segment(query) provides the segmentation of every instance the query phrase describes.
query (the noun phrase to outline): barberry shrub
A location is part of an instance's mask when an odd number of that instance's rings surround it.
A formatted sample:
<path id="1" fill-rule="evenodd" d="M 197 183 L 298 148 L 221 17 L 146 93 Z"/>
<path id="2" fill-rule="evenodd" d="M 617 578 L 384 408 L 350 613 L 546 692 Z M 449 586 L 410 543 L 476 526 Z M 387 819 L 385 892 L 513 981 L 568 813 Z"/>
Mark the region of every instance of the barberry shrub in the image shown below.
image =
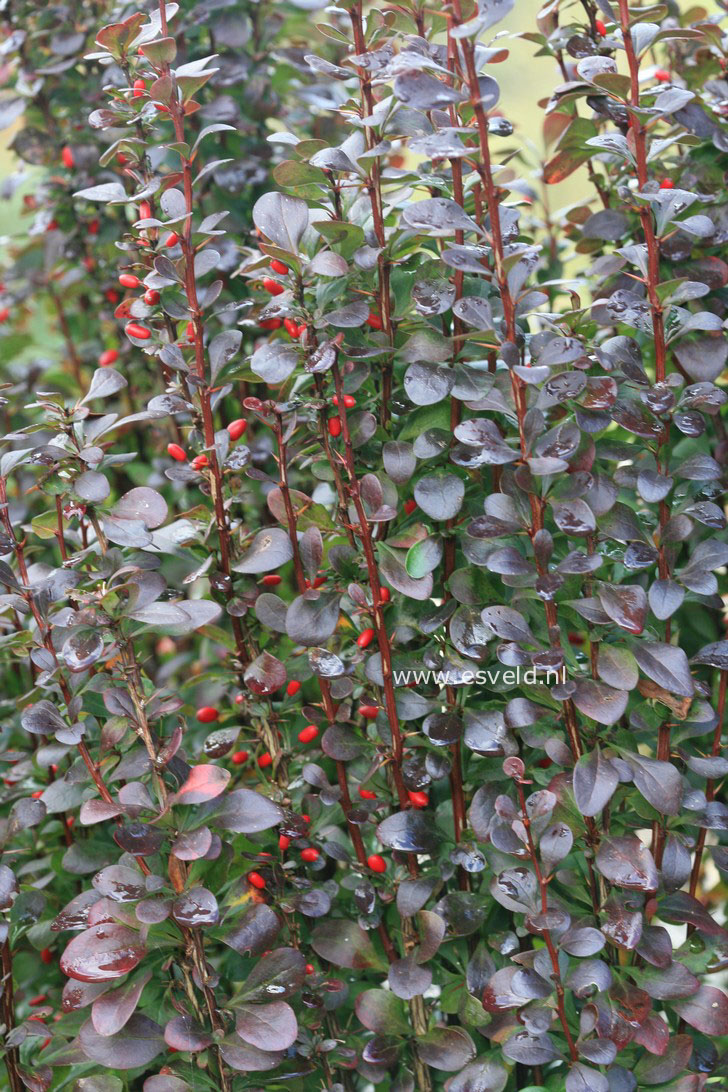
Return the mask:
<path id="1" fill-rule="evenodd" d="M 1 1027 L 9 1091 L 172 1092 L 266 1088 L 470 1092 L 694 1092 L 726 1086 L 728 930 L 724 728 L 728 685 L 725 391 L 728 211 L 724 6 L 551 0 L 524 26 L 515 0 L 322 7 L 316 1 L 42 5 L 21 0 L 2 6 L 2 123 L 13 126 L 0 306 L 5 428 L 0 461 L 0 661 L 2 665 Z M 550 63 L 557 85 L 528 87 L 530 111 L 543 110 L 542 153 L 522 138 L 496 79 L 517 33 Z M 558 184 L 570 176 L 578 199 L 558 212 Z"/>

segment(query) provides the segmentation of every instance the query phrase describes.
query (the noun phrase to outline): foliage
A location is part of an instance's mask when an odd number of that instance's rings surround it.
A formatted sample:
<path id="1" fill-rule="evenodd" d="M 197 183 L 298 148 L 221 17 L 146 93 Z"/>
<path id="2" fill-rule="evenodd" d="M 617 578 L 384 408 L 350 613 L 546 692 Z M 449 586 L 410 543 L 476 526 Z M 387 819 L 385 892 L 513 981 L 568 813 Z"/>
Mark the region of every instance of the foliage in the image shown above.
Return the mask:
<path id="1" fill-rule="evenodd" d="M 562 82 L 543 99 L 545 159 L 537 171 L 500 108 L 497 72 L 509 49 L 498 28 L 514 0 L 371 8 L 246 2 L 149 5 L 144 12 L 103 0 L 70 8 L 6 4 L 1 115 L 25 170 L 7 181 L 6 196 L 22 186 L 26 216 L 9 244 L 0 304 L 7 429 L 0 458 L 3 849 L 0 873 L 5 1088 L 97 1092 L 266 1088 L 569 1092 L 693 1091 L 725 1084 L 728 1005 L 720 974 L 728 966 L 723 732 L 728 684 L 725 386 L 727 87 L 721 15 L 685 5 L 550 1 L 522 35 L 553 62 Z M 555 214 L 549 189 L 579 170 L 589 191 L 580 204 Z"/>

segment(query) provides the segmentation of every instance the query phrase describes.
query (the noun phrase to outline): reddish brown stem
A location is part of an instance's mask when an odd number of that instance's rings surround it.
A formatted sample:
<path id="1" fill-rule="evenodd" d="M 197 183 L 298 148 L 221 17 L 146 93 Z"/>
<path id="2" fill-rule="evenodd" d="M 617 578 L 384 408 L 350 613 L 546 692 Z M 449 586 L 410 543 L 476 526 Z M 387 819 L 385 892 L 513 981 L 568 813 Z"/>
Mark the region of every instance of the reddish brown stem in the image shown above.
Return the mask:
<path id="1" fill-rule="evenodd" d="M 5 478 L 0 478 L 0 515 L 8 536 L 13 540 L 13 549 L 17 562 L 23 589 L 22 593 L 35 620 L 39 635 L 45 647 L 57 664 L 58 662 L 49 627 L 40 612 L 31 590 L 25 559 L 23 544 L 15 535 L 9 514 L 7 496 L 7 483 Z M 107 802 L 114 801 L 104 783 L 100 772 L 94 763 L 84 743 L 79 741 L 77 749 L 102 797 Z M 63 676 L 59 673 L 58 680 L 65 704 L 69 706 L 72 700 L 72 694 Z"/>
<path id="2" fill-rule="evenodd" d="M 457 742 L 450 746 L 452 765 L 449 779 L 450 783 L 455 841 L 459 842 L 466 824 L 466 808 L 463 781 L 461 743 Z M 445 598 L 449 597 L 447 583 L 455 568 L 456 556 L 456 542 L 453 532 L 455 519 L 447 521 L 446 529 L 448 533 L 445 540 L 443 584 Z M 461 208 L 465 208 L 462 162 L 458 157 L 450 160 L 454 199 Z M 452 19 L 448 18 L 447 59 L 453 85 L 458 67 L 457 48 L 452 35 Z M 459 353 L 464 328 L 461 320 L 454 315 L 452 325 L 453 344 L 451 360 L 454 366 Z M 451 401 L 450 426 L 453 433 L 461 420 L 461 402 L 453 397 Z M 454 276 L 455 303 L 463 296 L 464 273 L 457 269 Z M 454 104 L 449 109 L 451 126 L 456 127 L 462 123 Z M 446 692 L 450 709 L 454 711 L 456 704 L 456 694 L 454 688 L 448 687 Z M 460 886 L 465 889 L 469 886 L 467 873 L 461 868 L 459 872 Z M 459 230 L 455 234 L 456 245 L 462 245 L 465 239 L 464 232 Z"/>
<path id="3" fill-rule="evenodd" d="M 409 806 L 409 798 L 402 776 L 401 768 L 403 753 L 403 741 L 397 712 L 393 681 L 391 649 L 382 610 L 381 588 L 371 529 L 365 510 L 356 473 L 352 442 L 348 424 L 342 383 L 338 365 L 333 368 L 339 413 L 346 452 L 345 463 L 348 479 L 348 490 L 359 522 L 357 532 L 363 547 L 372 598 L 372 617 L 380 653 L 386 711 L 392 739 L 393 761 L 392 770 L 401 809 Z"/>
<path id="4" fill-rule="evenodd" d="M 639 212 L 648 255 L 648 274 L 646 286 L 652 316 L 655 350 L 655 369 L 657 382 L 663 382 L 666 374 L 666 349 L 662 307 L 658 296 L 659 276 L 659 247 L 655 236 L 651 209 L 643 204 Z M 631 35 L 628 0 L 619 0 L 620 21 L 631 81 L 630 98 L 632 108 L 629 122 L 633 140 L 638 182 L 641 190 L 648 182 L 646 131 L 637 114 L 640 102 L 639 81 L 639 62 Z"/>
<path id="5" fill-rule="evenodd" d="M 184 259 L 184 284 L 193 330 L 193 344 L 197 376 L 201 380 L 200 399 L 205 445 L 208 452 L 210 480 L 220 552 L 220 569 L 232 581 L 230 528 L 225 507 L 222 475 L 215 446 L 215 428 L 210 399 L 210 391 L 206 383 L 206 367 L 204 343 L 204 324 L 198 298 L 194 268 L 194 249 L 192 242 L 194 204 L 193 200 L 192 167 L 190 159 L 180 152 L 186 217 L 180 243 Z M 241 674 L 242 668 L 249 660 L 249 654 L 240 617 L 231 614 L 231 622 Z M 184 110 L 175 91 L 170 106 L 170 115 L 173 122 L 176 140 L 181 144 L 185 143 Z M 163 12 L 164 2 L 160 0 L 159 8 L 163 36 L 166 16 Z"/>
<path id="6" fill-rule="evenodd" d="M 717 712 L 717 721 L 714 731 L 711 755 L 715 757 L 719 756 L 721 751 L 721 741 L 725 718 L 726 704 L 726 697 L 728 689 L 728 671 L 720 671 L 720 677 Z M 695 895 L 701 875 L 702 861 L 706 837 L 706 830 L 703 826 L 699 832 L 690 880 L 689 890 L 691 895 Z M 706 799 L 711 802 L 715 796 L 715 782 L 712 778 L 707 780 L 706 787 Z"/>
<path id="7" fill-rule="evenodd" d="M 287 473 L 287 455 L 281 419 L 277 415 L 274 429 L 278 446 L 279 484 L 286 514 L 289 537 L 293 553 L 294 571 L 299 594 L 304 595 L 307 589 L 305 576 L 298 543 L 296 513 L 291 499 Z M 335 764 L 341 796 L 340 802 L 356 857 L 362 868 L 367 869 L 367 856 L 359 826 L 351 820 L 352 803 L 348 785 L 345 763 L 337 760 Z M 335 707 L 328 682 L 317 675 L 317 679 L 328 724 L 333 725 L 335 721 Z M 398 958 L 396 951 L 383 921 L 377 928 L 388 958 L 392 962 Z"/>
<path id="8" fill-rule="evenodd" d="M 650 308 L 655 357 L 655 376 L 658 383 L 665 382 L 667 358 L 663 310 L 659 295 L 660 274 L 659 263 L 659 245 L 655 233 L 651 208 L 643 202 L 638 209 L 647 252 L 647 267 L 646 288 Z M 646 129 L 638 114 L 640 102 L 639 75 L 639 61 L 631 34 L 628 0 L 619 0 L 619 14 L 630 77 L 630 131 L 632 135 L 639 187 L 642 191 L 648 182 L 648 154 Z M 670 511 L 666 502 L 660 501 L 659 508 L 660 542 L 658 560 L 660 579 L 668 579 L 670 575 L 669 567 L 662 542 L 662 533 L 670 517 Z M 669 423 L 665 422 L 658 440 L 656 457 L 658 473 L 661 469 L 661 450 L 669 440 Z M 670 643 L 671 625 L 668 618 L 665 628 L 665 641 Z"/>
<path id="9" fill-rule="evenodd" d="M 559 967 L 558 954 L 549 930 L 544 928 L 540 932 L 550 956 L 553 972 L 553 978 L 557 994 L 557 1011 L 567 1042 L 572 1063 L 578 1060 L 578 1052 L 571 1033 L 566 1015 L 564 999 L 564 990 Z M 541 869 L 537 851 L 533 840 L 522 783 L 517 780 L 516 784 L 521 812 L 521 819 L 526 832 L 528 853 L 539 885 L 542 914 L 548 914 L 548 878 L 544 877 Z"/>
<path id="10" fill-rule="evenodd" d="M 372 157 L 366 185 L 371 207 L 373 228 L 379 250 L 377 262 L 379 312 L 383 328 L 390 346 L 394 345 L 390 292 L 390 263 L 386 250 L 387 244 L 384 220 L 381 184 L 381 166 L 378 157 Z M 357 56 L 367 52 L 367 45 L 364 32 L 362 0 L 356 0 L 349 12 Z M 382 372 L 381 425 L 386 428 L 389 417 L 392 388 L 392 360 L 389 356 L 384 363 Z M 362 96 L 367 115 L 371 117 L 374 112 L 375 104 L 371 76 L 367 70 L 358 68 Z M 367 148 L 372 149 L 378 140 L 371 124 L 364 129 Z"/>
<path id="11" fill-rule="evenodd" d="M 2 964 L 2 977 L 0 1003 L 0 1009 L 5 1036 L 11 1033 L 15 1027 L 14 990 L 12 962 L 12 954 L 8 938 L 2 944 L 1 956 Z M 4 1060 L 8 1078 L 10 1092 L 23 1092 L 26 1086 L 20 1075 L 19 1068 L 20 1058 L 18 1048 L 14 1047 L 5 1049 Z"/>
<path id="12" fill-rule="evenodd" d="M 462 38 L 460 42 L 465 68 L 465 76 L 470 96 L 470 104 L 476 121 L 481 161 L 476 164 L 485 195 L 489 221 L 494 270 L 502 303 L 507 341 L 518 346 L 518 331 L 516 323 L 516 306 L 508 282 L 503 239 L 499 215 L 499 197 L 493 177 L 489 143 L 487 114 L 483 106 L 475 57 L 475 46 L 470 38 Z M 528 455 L 525 427 L 527 409 L 525 384 L 511 368 L 511 387 L 517 416 L 521 454 L 524 462 Z M 576 710 L 571 699 L 564 702 L 564 721 L 574 761 L 582 755 L 583 751 Z M 552 601 L 543 601 L 551 646 L 558 648 L 561 644 L 556 604 Z M 543 526 L 544 503 L 532 490 L 528 494 L 532 517 L 529 533 L 531 539 Z M 589 842 L 593 846 L 598 843 L 599 835 L 593 819 L 586 819 L 586 825 Z M 590 864 L 589 874 L 592 902 L 595 909 L 600 905 L 595 878 Z M 463 21 L 460 0 L 453 0 L 454 26 Z"/>

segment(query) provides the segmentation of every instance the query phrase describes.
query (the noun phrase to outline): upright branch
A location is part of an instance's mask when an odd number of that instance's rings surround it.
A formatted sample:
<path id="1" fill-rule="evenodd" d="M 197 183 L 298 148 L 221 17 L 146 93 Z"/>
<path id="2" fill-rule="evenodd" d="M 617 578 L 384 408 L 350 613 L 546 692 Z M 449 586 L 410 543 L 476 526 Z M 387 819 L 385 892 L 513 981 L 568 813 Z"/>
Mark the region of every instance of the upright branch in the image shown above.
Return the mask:
<path id="1" fill-rule="evenodd" d="M 295 577 L 299 595 L 304 596 L 308 589 L 298 540 L 297 521 L 288 483 L 287 462 L 287 452 L 281 417 L 276 415 L 274 428 L 277 444 L 280 481 L 279 485 L 285 508 L 288 532 L 292 550 Z M 352 818 L 352 803 L 346 771 L 346 764 L 340 760 L 335 760 L 341 807 L 344 814 L 350 839 L 359 864 L 363 869 L 367 869 L 367 855 L 359 825 Z M 334 725 L 336 717 L 336 707 L 332 697 L 330 683 L 318 674 L 317 681 L 328 726 Z M 378 931 L 388 958 L 393 961 L 398 958 L 384 921 L 379 923 Z"/>
<path id="2" fill-rule="evenodd" d="M 339 415 L 345 447 L 345 466 L 348 478 L 348 491 L 358 519 L 358 526 L 354 529 L 362 544 L 372 598 L 372 616 L 380 653 L 386 714 L 392 739 L 392 773 L 400 805 L 404 809 L 410 803 L 402 775 L 403 741 L 396 705 L 391 649 L 383 612 L 383 601 L 371 526 L 366 514 L 356 470 L 352 441 L 348 422 L 342 381 L 338 365 L 334 364 L 333 370 Z"/>
<path id="3" fill-rule="evenodd" d="M 536 877 L 541 903 L 541 912 L 544 918 L 548 918 L 549 909 L 548 900 L 548 887 L 549 877 L 544 874 L 539 859 L 539 855 L 534 842 L 524 791 L 524 781 L 519 777 L 514 777 L 520 808 L 520 818 L 525 832 L 528 855 Z M 572 1063 L 578 1060 L 579 1054 L 569 1026 L 565 1008 L 565 993 L 560 970 L 558 954 L 549 928 L 542 928 L 540 932 L 549 955 L 553 972 L 553 978 L 556 988 L 558 1016 L 567 1042 Z"/>
<path id="4" fill-rule="evenodd" d="M 645 285 L 650 309 L 654 348 L 655 376 L 658 384 L 665 382 L 667 359 L 663 309 L 659 294 L 660 280 L 660 254 L 650 204 L 642 200 L 639 207 L 640 222 L 647 252 L 647 270 Z M 630 131 L 640 191 L 648 184 L 648 153 L 647 128 L 640 114 L 640 62 L 635 47 L 631 26 L 628 0 L 619 0 L 619 14 L 630 79 Z M 670 509 L 666 500 L 660 499 L 658 512 L 659 526 L 658 568 L 661 580 L 670 579 L 670 566 L 663 536 L 664 530 L 670 518 Z M 657 758 L 662 761 L 670 760 L 670 729 L 667 716 L 658 730 Z M 658 473 L 667 473 L 663 455 L 669 442 L 670 419 L 664 421 L 657 443 L 656 461 Z M 665 838 L 665 824 L 657 821 L 653 825 L 652 849 L 657 863 L 661 864 Z M 669 644 L 671 637 L 671 619 L 665 621 L 665 639 Z"/>
<path id="5" fill-rule="evenodd" d="M 377 246 L 378 319 L 385 333 L 390 349 L 382 367 L 382 383 L 380 407 L 381 424 L 386 427 L 389 416 L 392 391 L 392 381 L 394 334 L 392 322 L 390 277 L 391 263 L 386 233 L 381 174 L 381 150 L 377 149 L 378 139 L 375 129 L 375 99 L 372 84 L 372 77 L 366 66 L 357 66 L 364 109 L 366 113 L 361 115 L 367 149 L 376 151 L 368 160 L 368 173 L 365 184 L 370 204 L 373 230 Z M 362 57 L 368 50 L 364 27 L 363 0 L 356 0 L 349 10 L 356 56 Z"/>
<path id="6" fill-rule="evenodd" d="M 519 441 L 522 460 L 525 464 L 530 453 L 526 435 L 526 417 L 527 413 L 526 384 L 514 369 L 514 364 L 521 359 L 518 329 L 516 321 L 516 302 L 513 297 L 508 280 L 505 250 L 501 226 L 499 193 L 493 175 L 489 142 L 488 119 L 483 103 L 476 62 L 475 43 L 465 36 L 460 42 L 470 102 L 477 125 L 480 156 L 477 166 L 486 197 L 494 270 L 502 306 L 506 340 L 513 346 L 508 361 L 513 396 L 518 422 Z M 567 699 L 564 704 L 564 717 L 573 757 L 576 761 L 583 752 L 575 709 L 571 700 Z M 544 528 L 544 513 L 545 503 L 532 488 L 527 491 L 532 520 L 528 535 L 531 539 Z M 553 599 L 545 598 L 543 604 L 552 647 L 560 648 L 561 642 L 556 603 Z M 454 26 L 462 25 L 462 13 L 459 0 L 453 0 Z"/>
<path id="7" fill-rule="evenodd" d="M 12 1034 L 16 1026 L 13 973 L 12 953 L 9 936 L 6 936 L 2 944 L 1 952 L 2 982 L 2 991 L 0 995 L 0 1010 L 5 1036 Z M 27 1087 L 19 1070 L 20 1060 L 19 1050 L 17 1046 L 5 1048 L 4 1057 L 4 1062 L 8 1078 L 10 1092 L 21 1092 Z M 9 931 L 9 925 L 3 922 L 3 928 Z"/>
<path id="8" fill-rule="evenodd" d="M 712 758 L 719 758 L 722 750 L 722 736 L 725 725 L 726 707 L 726 701 L 728 693 L 728 670 L 724 669 L 719 672 L 719 681 L 716 720 L 712 741 L 711 754 Z M 690 896 L 695 896 L 701 879 L 704 848 L 706 840 L 707 830 L 705 826 L 701 826 L 696 843 L 689 885 Z M 716 779 L 711 777 L 707 779 L 705 792 L 706 800 L 710 803 L 715 799 L 716 791 Z"/>
<path id="9" fill-rule="evenodd" d="M 209 475 L 220 553 L 220 566 L 231 590 L 232 584 L 232 559 L 233 549 L 230 525 L 225 502 L 223 476 L 216 445 L 214 420 L 205 350 L 205 334 L 204 315 L 199 303 L 195 271 L 195 248 L 193 244 L 194 216 L 195 212 L 191 155 L 185 151 L 185 108 L 174 83 L 168 105 L 176 140 L 180 146 L 179 152 L 185 205 L 185 219 L 179 241 L 183 257 L 183 272 L 184 286 L 190 318 L 196 375 L 199 382 L 199 395 L 209 470 Z M 239 664 L 239 674 L 248 660 L 248 650 L 242 623 L 239 617 L 233 614 L 231 620 Z M 167 37 L 166 0 L 159 0 L 159 11 L 162 36 Z M 170 78 L 169 64 L 162 65 L 162 77 Z"/>
<path id="10" fill-rule="evenodd" d="M 629 123 L 640 191 L 644 189 L 648 181 L 648 162 L 647 129 L 640 115 L 640 66 L 632 35 L 628 0 L 619 0 L 619 14 L 630 79 L 630 102 Z M 664 382 L 666 375 L 666 348 L 663 313 L 659 295 L 660 274 L 659 269 L 659 247 L 655 234 L 651 206 L 642 201 L 639 206 L 639 214 L 648 257 L 646 288 L 651 312 L 654 343 L 655 375 L 658 383 Z"/>

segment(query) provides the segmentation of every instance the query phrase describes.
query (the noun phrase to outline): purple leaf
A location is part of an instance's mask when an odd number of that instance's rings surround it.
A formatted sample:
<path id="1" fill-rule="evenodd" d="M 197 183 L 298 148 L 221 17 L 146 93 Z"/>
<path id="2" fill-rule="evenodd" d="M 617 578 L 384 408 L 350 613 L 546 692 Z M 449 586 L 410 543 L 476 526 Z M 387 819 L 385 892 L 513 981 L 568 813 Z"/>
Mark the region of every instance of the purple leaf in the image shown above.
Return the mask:
<path id="1" fill-rule="evenodd" d="M 110 1069 L 128 1070 L 148 1065 L 165 1047 L 161 1029 L 154 1021 L 140 1014 L 133 1014 L 119 1033 L 109 1036 L 98 1035 L 90 1019 L 81 1028 L 79 1034 L 79 1045 L 88 1059 Z"/>
<path id="2" fill-rule="evenodd" d="M 135 968 L 147 952 L 139 934 L 124 926 L 112 923 L 102 923 L 91 927 L 72 939 L 61 956 L 60 965 L 62 972 L 71 978 L 86 982 L 105 981 L 121 977 Z"/>

